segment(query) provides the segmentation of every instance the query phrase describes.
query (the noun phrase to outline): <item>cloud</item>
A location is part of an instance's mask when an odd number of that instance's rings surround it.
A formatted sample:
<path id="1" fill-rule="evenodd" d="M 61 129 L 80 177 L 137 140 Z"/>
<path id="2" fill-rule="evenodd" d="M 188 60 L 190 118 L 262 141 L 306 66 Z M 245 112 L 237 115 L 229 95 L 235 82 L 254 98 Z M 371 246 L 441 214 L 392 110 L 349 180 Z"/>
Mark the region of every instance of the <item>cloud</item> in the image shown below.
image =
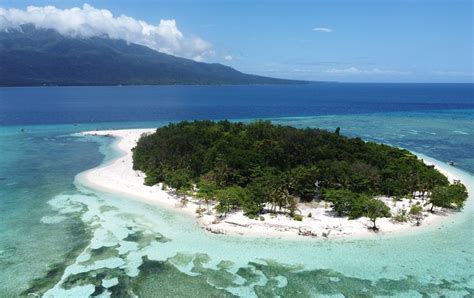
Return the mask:
<path id="1" fill-rule="evenodd" d="M 459 71 L 445 70 L 437 70 L 433 72 L 434 75 L 441 76 L 455 77 L 458 76 L 470 76 L 472 80 L 473 77 L 474 79 L 474 72 Z"/>
<path id="2" fill-rule="evenodd" d="M 79 37 L 108 36 L 114 39 L 121 39 L 146 46 L 164 53 L 193 59 L 199 61 L 203 60 L 212 53 L 212 44 L 196 36 L 185 36 L 178 28 L 175 19 L 161 20 L 157 26 L 123 15 L 115 16 L 108 10 L 95 8 L 85 3 L 82 7 L 75 7 L 68 9 L 59 9 L 53 6 L 38 7 L 29 5 L 26 10 L 16 9 L 6 9 L 0 8 L 0 30 L 6 30 L 10 28 L 18 28 L 22 25 L 30 23 L 41 29 L 53 29 L 66 36 Z"/>
<path id="3" fill-rule="evenodd" d="M 329 28 L 323 27 L 316 27 L 312 29 L 314 30 L 313 31 L 326 33 L 330 33 L 334 31 L 333 30 Z"/>
<path id="4" fill-rule="evenodd" d="M 229 55 L 225 55 L 227 56 L 224 56 L 224 59 L 228 61 L 232 61 L 234 59 L 233 56 Z"/>
<path id="5" fill-rule="evenodd" d="M 385 70 L 377 68 L 367 69 L 362 69 L 355 67 L 347 67 L 349 68 L 344 68 L 340 69 L 334 68 L 327 70 L 324 72 L 331 74 L 339 74 L 360 75 L 368 75 L 373 74 L 386 75 L 390 75 L 395 74 L 400 75 L 409 74 L 409 72 L 398 71 L 394 70 Z"/>

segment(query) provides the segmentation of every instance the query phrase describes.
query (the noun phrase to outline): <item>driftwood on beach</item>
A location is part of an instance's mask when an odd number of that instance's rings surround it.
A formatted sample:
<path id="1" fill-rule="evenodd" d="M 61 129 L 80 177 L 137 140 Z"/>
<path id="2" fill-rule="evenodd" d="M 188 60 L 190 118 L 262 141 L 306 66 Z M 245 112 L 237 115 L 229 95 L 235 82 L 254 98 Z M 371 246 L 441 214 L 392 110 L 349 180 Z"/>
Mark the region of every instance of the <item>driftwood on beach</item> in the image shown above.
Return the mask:
<path id="1" fill-rule="evenodd" d="M 222 228 L 217 227 L 212 225 L 207 225 L 206 227 L 205 225 L 205 230 L 206 230 L 212 233 L 217 234 L 225 234 L 225 230 Z"/>
<path id="2" fill-rule="evenodd" d="M 305 236 L 311 236 L 316 237 L 319 235 L 315 232 L 309 227 L 302 227 L 300 226 L 298 230 L 298 235 Z"/>
<path id="3" fill-rule="evenodd" d="M 244 224 L 236 222 L 226 220 L 226 221 L 223 222 L 234 225 L 248 228 L 249 226 L 248 224 Z"/>

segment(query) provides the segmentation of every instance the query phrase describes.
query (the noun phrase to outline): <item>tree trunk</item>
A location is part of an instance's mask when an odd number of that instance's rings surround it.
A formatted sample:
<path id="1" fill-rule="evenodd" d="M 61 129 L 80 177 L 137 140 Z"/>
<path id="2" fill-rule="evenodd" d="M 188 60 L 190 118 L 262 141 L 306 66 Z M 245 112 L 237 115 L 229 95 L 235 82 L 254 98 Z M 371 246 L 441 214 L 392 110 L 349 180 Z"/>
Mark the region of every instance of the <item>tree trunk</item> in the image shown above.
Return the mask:
<path id="1" fill-rule="evenodd" d="M 373 225 L 373 230 L 375 231 L 379 229 L 376 227 L 376 219 L 372 219 Z"/>

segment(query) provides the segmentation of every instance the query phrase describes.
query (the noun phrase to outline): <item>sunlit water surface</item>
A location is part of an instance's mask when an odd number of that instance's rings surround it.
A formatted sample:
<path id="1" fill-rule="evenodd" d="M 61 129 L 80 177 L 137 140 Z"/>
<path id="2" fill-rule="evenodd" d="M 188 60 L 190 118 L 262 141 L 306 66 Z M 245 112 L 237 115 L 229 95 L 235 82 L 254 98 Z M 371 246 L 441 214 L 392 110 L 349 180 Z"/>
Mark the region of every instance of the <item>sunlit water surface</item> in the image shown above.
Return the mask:
<path id="1" fill-rule="evenodd" d="M 353 240 L 309 239 L 297 240 L 216 235 L 203 231 L 193 217 L 182 214 L 179 210 L 147 205 L 133 199 L 96 191 L 88 187 L 76 174 L 112 159 L 119 154 L 113 147 L 113 140 L 107 138 L 71 136 L 75 132 L 93 129 L 147 127 L 155 127 L 168 122 L 121 122 L 57 125 L 0 126 L 0 269 L 0 296 L 13 296 L 30 293 L 44 293 L 60 297 L 67 295 L 162 296 L 315 296 L 332 295 L 359 296 L 390 295 L 401 296 L 444 295 L 457 297 L 474 295 L 474 271 L 473 198 L 471 197 L 464 211 L 446 218 L 439 226 L 421 228 L 408 234 Z M 354 114 L 350 115 L 274 118 L 273 122 L 300 127 L 319 127 L 333 130 L 339 126 L 344 134 L 403 147 L 445 162 L 451 160 L 456 161 L 458 174 L 473 188 L 474 166 L 474 109 L 463 109 Z"/>

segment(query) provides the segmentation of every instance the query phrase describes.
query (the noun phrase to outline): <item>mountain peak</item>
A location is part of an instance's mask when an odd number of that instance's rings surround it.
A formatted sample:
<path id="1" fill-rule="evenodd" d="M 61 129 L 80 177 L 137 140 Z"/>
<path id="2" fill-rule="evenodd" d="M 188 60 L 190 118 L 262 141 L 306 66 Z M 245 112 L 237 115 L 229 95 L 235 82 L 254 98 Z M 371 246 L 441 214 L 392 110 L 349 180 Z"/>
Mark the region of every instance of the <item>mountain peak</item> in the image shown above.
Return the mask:
<path id="1" fill-rule="evenodd" d="M 201 84 L 296 84 L 305 82 L 270 78 L 242 73 L 230 67 L 220 64 L 199 62 L 162 53 L 141 45 L 130 43 L 124 40 L 110 38 L 106 36 L 98 37 L 76 37 L 64 36 L 52 29 L 39 29 L 29 24 L 16 29 L 10 29 L 0 33 L 0 50 L 2 54 L 0 62 L 0 86 L 76 85 L 130 85 Z"/>

